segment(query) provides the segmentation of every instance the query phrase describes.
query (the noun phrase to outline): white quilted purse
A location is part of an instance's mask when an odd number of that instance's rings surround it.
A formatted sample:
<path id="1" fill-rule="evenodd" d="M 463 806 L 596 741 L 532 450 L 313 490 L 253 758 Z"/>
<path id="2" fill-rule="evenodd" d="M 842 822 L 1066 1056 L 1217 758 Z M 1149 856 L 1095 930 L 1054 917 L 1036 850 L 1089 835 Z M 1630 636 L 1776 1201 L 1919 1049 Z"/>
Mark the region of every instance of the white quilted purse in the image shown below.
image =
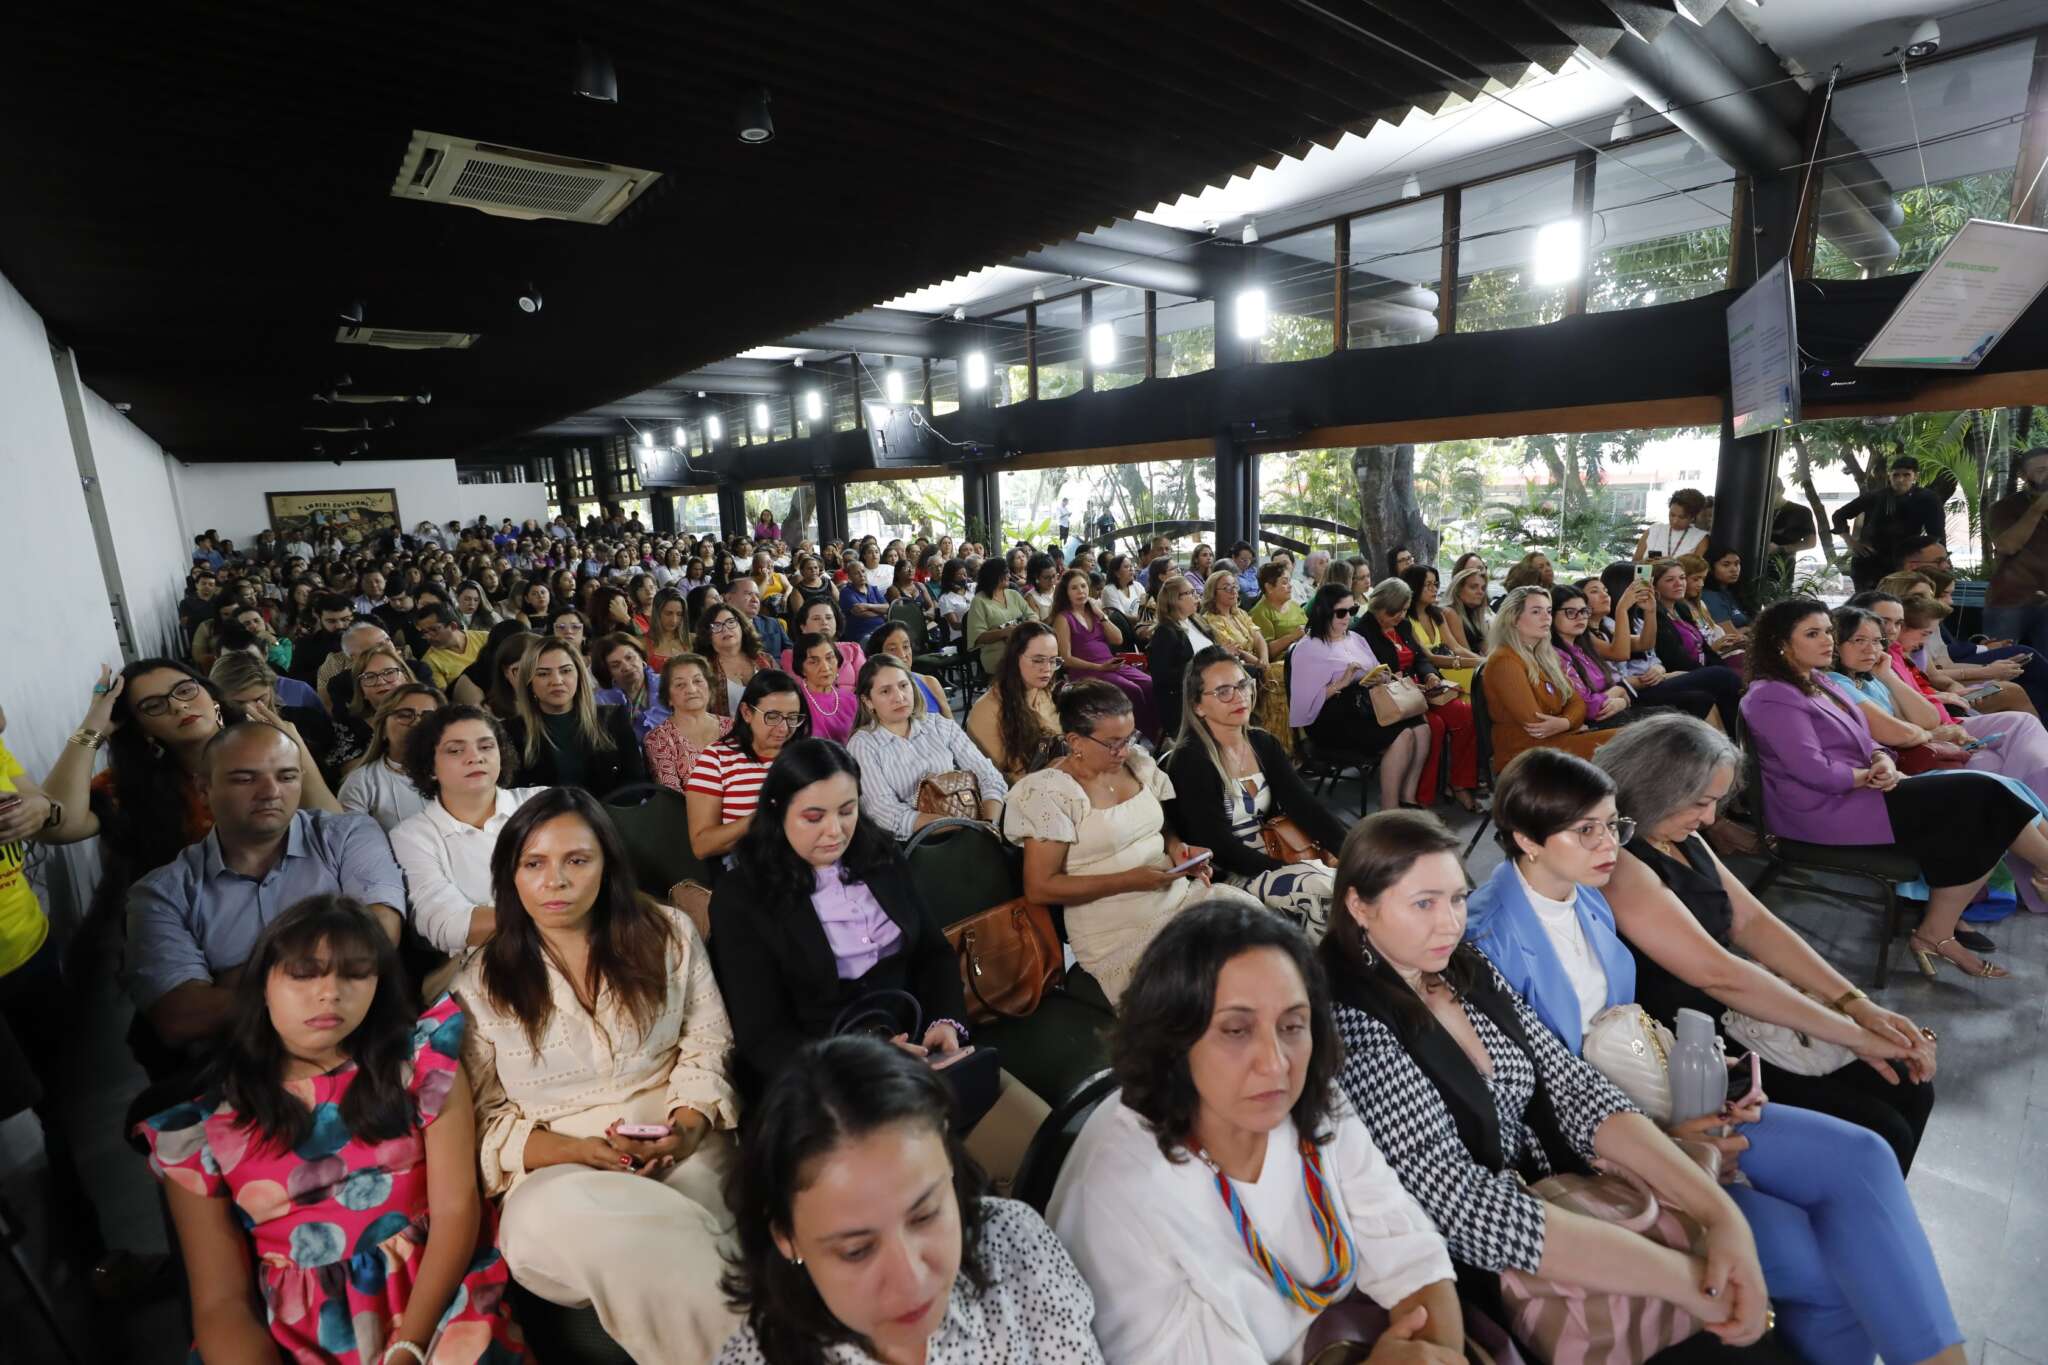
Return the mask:
<path id="1" fill-rule="evenodd" d="M 1728 1036 L 1776 1067 L 1796 1075 L 1809 1076 L 1827 1075 L 1856 1060 L 1856 1054 L 1844 1046 L 1810 1036 L 1785 1026 L 1769 1023 L 1735 1010 L 1727 1010 L 1721 1018 Z"/>
<path id="2" fill-rule="evenodd" d="M 1596 1015 L 1584 1033 L 1582 1058 L 1620 1089 L 1661 1129 L 1670 1126 L 1672 1102 L 1668 1063 L 1674 1037 L 1668 1028 L 1647 1014 L 1640 1005 L 1631 1003 L 1612 1006 Z"/>

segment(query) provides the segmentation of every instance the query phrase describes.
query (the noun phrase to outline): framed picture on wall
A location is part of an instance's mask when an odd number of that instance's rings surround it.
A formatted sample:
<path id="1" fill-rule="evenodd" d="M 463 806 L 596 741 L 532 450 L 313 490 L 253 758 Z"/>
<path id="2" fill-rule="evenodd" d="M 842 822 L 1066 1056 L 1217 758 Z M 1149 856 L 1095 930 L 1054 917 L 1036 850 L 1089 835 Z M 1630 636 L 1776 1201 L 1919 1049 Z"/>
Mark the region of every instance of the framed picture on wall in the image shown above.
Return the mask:
<path id="1" fill-rule="evenodd" d="M 270 526 L 281 544 L 301 539 L 317 545 L 321 528 L 330 528 L 345 545 L 353 547 L 372 541 L 387 532 L 396 532 L 402 527 L 394 488 L 321 491 L 268 492 L 266 496 Z"/>

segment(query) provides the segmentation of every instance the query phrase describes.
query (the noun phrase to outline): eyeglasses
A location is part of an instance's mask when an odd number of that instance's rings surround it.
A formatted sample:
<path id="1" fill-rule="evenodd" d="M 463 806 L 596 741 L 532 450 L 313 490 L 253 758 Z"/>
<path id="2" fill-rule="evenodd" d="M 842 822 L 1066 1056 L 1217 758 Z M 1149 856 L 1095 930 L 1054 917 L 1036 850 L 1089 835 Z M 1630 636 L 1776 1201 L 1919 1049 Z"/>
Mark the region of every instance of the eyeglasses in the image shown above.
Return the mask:
<path id="1" fill-rule="evenodd" d="M 1553 614 L 1566 619 L 1579 620 L 1590 618 L 1590 609 L 1586 607 L 1568 607 L 1557 611 Z"/>
<path id="2" fill-rule="evenodd" d="M 1126 736 L 1120 740 L 1114 741 L 1105 741 L 1098 739 L 1091 735 L 1079 735 L 1080 738 L 1086 739 L 1102 748 L 1112 756 L 1120 756 L 1128 752 L 1135 740 L 1135 735 Z"/>
<path id="3" fill-rule="evenodd" d="M 439 708 L 400 708 L 389 713 L 389 718 L 409 726 L 417 723 L 423 717 L 431 714 Z"/>
<path id="4" fill-rule="evenodd" d="M 1637 827 L 1637 821 L 1624 817 L 1619 817 L 1605 822 L 1588 820 L 1569 827 L 1568 832 L 1587 850 L 1597 850 L 1610 840 L 1620 847 L 1630 842 Z"/>
<path id="5" fill-rule="evenodd" d="M 787 713 L 762 711 L 755 713 L 765 728 L 772 730 L 783 730 L 794 731 L 803 727 L 806 723 L 806 717 L 800 713 Z"/>
<path id="6" fill-rule="evenodd" d="M 1255 697 L 1257 690 L 1256 682 L 1247 678 L 1237 683 L 1220 685 L 1203 693 L 1219 702 L 1227 703 L 1241 696 L 1248 698 Z"/>
<path id="7" fill-rule="evenodd" d="M 364 672 L 361 676 L 361 681 L 368 683 L 385 683 L 397 681 L 405 678 L 407 674 L 403 668 L 394 667 L 382 670 Z"/>
<path id="8" fill-rule="evenodd" d="M 189 704 L 204 691 L 202 684 L 195 680 L 188 679 L 178 683 L 167 693 L 139 700 L 134 703 L 135 710 L 141 715 L 154 718 L 163 716 L 169 713 L 172 701 Z"/>
<path id="9" fill-rule="evenodd" d="M 1356 613 L 1356 608 L 1339 608 L 1333 610 L 1333 619 L 1347 619 L 1353 617 Z"/>
<path id="10" fill-rule="evenodd" d="M 740 630 L 740 622 L 729 618 L 725 618 L 714 622 L 708 628 L 711 633 L 720 633 L 736 631 Z"/>

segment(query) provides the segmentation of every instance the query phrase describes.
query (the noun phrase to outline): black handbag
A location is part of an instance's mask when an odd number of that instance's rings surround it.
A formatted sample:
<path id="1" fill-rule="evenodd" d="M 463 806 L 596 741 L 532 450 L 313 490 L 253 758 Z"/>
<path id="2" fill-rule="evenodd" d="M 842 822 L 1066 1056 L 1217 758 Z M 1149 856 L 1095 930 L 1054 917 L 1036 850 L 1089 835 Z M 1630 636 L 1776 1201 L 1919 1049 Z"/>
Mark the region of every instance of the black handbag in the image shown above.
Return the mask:
<path id="1" fill-rule="evenodd" d="M 937 1073 L 945 1080 L 953 1096 L 952 1130 L 963 1135 L 972 1130 L 996 1103 L 1000 1089 L 1001 1055 L 992 1047 L 977 1045 Z M 873 991 L 849 1003 L 834 1020 L 831 1035 L 868 1035 L 887 1041 L 901 1033 L 915 1042 L 923 1036 L 922 1007 L 910 992 L 892 988 Z M 906 1008 L 909 1022 L 906 1028 L 903 1023 Z"/>

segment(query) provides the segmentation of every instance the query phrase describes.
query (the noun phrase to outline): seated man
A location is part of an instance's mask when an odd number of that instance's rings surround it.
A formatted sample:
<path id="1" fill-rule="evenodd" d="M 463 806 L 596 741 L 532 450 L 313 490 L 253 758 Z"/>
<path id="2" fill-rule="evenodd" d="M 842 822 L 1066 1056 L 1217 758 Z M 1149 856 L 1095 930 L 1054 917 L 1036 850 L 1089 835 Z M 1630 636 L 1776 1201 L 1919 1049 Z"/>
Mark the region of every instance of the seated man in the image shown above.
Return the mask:
<path id="1" fill-rule="evenodd" d="M 722 600 L 742 614 L 753 629 L 765 652 L 774 660 L 790 648 L 789 638 L 780 620 L 762 613 L 762 595 L 758 585 L 750 576 L 732 579 L 722 596 Z"/>
<path id="2" fill-rule="evenodd" d="M 445 693 L 476 660 L 488 639 L 488 631 L 464 629 L 461 618 L 454 608 L 442 600 L 416 607 L 413 623 L 429 647 L 420 660 L 432 674 L 431 681 Z"/>
<path id="3" fill-rule="evenodd" d="M 311 895 L 340 894 L 364 903 L 396 943 L 400 935 L 405 897 L 402 875 L 380 828 L 369 816 L 300 810 L 300 750 L 283 732 L 263 723 L 243 722 L 218 732 L 204 750 L 201 780 L 214 817 L 214 830 L 172 862 L 139 879 L 129 891 L 124 981 L 138 1012 L 170 1048 L 183 1049 L 219 1035 L 231 1020 L 234 981 L 261 930 L 284 909 Z"/>

